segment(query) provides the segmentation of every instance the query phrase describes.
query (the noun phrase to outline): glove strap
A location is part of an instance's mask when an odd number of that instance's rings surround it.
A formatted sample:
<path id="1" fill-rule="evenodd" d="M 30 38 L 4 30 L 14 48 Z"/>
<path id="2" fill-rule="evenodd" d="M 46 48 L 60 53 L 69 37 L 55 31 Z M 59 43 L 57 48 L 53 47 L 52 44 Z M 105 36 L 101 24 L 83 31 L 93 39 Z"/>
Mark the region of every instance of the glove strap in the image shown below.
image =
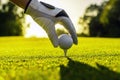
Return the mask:
<path id="1" fill-rule="evenodd" d="M 68 17 L 69 19 L 69 16 L 67 14 L 63 9 L 62 11 L 58 13 L 55 17 Z"/>
<path id="2" fill-rule="evenodd" d="M 29 0 L 25 8 L 24 12 L 25 14 L 29 5 L 32 0 Z"/>

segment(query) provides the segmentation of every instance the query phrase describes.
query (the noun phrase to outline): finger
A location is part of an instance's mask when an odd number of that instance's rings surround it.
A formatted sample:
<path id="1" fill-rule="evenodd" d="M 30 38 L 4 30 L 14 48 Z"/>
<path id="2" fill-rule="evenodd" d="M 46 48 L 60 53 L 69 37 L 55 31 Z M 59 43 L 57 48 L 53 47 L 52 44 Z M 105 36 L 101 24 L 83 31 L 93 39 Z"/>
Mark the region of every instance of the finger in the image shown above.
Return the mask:
<path id="1" fill-rule="evenodd" d="M 53 25 L 49 25 L 47 30 L 46 31 L 50 40 L 52 43 L 54 47 L 58 47 L 58 37 L 55 31 L 55 27 Z M 51 26 L 51 27 L 50 28 L 50 26 Z"/>
<path id="2" fill-rule="evenodd" d="M 49 19 L 45 18 L 38 18 L 36 19 L 39 24 L 43 24 L 41 25 L 42 27 L 46 32 L 50 40 L 54 47 L 58 47 L 58 38 L 57 34 L 55 30 L 55 26 L 54 22 Z M 41 23 L 42 22 L 44 23 Z"/>
<path id="3" fill-rule="evenodd" d="M 60 22 L 60 24 L 62 24 L 69 32 L 73 40 L 74 44 L 78 44 L 77 36 L 76 31 L 73 25 L 71 20 L 67 17 L 58 17 Z"/>

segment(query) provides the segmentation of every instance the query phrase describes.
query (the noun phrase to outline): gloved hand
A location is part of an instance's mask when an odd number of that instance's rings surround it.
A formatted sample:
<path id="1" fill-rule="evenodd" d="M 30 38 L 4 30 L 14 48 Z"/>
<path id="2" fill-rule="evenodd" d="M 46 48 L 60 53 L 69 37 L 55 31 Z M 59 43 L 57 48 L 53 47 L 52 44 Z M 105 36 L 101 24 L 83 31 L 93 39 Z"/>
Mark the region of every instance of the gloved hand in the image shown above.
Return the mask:
<path id="1" fill-rule="evenodd" d="M 38 2 L 38 0 L 30 0 L 27 5 L 25 11 L 25 13 L 29 14 L 41 27 L 45 30 L 48 35 L 48 36 L 54 47 L 55 47 L 59 46 L 58 39 L 58 37 L 55 30 L 55 24 L 59 22 L 61 24 L 68 30 L 73 40 L 74 44 L 77 44 L 78 43 L 77 38 L 76 32 L 74 27 L 70 19 L 66 13 L 63 9 L 57 8 L 51 5 L 47 4 L 43 2 Z"/>

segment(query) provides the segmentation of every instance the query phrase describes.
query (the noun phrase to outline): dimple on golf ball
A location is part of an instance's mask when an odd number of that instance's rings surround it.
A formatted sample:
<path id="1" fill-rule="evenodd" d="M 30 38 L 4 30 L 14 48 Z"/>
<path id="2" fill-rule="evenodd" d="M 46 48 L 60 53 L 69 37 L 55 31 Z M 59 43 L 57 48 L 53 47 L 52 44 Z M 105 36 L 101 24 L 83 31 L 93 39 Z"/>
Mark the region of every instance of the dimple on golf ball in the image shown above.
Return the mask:
<path id="1" fill-rule="evenodd" d="M 60 48 L 61 48 L 65 50 L 69 49 L 69 47 L 70 49 L 73 43 L 73 41 L 70 35 L 64 34 L 63 34 L 59 36 L 59 44 Z"/>

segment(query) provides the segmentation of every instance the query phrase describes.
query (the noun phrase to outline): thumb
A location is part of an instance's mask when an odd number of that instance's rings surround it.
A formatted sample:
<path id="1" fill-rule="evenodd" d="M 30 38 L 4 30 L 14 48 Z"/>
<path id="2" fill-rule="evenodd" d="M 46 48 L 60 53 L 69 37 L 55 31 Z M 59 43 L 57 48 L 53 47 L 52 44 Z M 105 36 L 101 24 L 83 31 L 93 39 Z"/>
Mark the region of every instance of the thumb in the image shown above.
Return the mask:
<path id="1" fill-rule="evenodd" d="M 78 44 L 77 36 L 76 31 L 72 22 L 68 17 L 58 17 L 58 20 L 60 23 L 61 24 L 68 30 L 73 40 L 74 44 Z"/>

